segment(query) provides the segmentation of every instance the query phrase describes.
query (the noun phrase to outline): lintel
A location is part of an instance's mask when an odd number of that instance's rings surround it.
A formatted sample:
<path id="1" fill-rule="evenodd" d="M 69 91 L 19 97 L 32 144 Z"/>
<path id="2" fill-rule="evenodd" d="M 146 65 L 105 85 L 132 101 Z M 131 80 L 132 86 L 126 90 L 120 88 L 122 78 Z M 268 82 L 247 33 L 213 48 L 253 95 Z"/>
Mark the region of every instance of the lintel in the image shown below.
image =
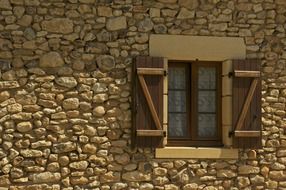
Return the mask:
<path id="1" fill-rule="evenodd" d="M 173 35 L 154 34 L 150 36 L 149 45 L 149 56 L 165 57 L 170 60 L 196 60 L 196 59 L 204 61 L 223 61 L 229 59 L 246 59 L 246 47 L 243 38 L 237 37 L 224 37 L 202 36 Z"/>

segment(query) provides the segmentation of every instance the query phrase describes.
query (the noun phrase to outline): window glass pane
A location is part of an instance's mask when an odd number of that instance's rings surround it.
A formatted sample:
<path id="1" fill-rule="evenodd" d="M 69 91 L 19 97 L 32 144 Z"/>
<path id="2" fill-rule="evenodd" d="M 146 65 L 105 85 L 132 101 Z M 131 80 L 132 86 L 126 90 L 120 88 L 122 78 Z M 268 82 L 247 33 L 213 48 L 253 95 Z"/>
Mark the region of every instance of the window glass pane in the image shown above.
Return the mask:
<path id="1" fill-rule="evenodd" d="M 169 67 L 168 72 L 168 76 L 169 84 L 168 88 L 171 89 L 185 89 L 186 87 L 186 71 L 184 67 Z"/>
<path id="2" fill-rule="evenodd" d="M 216 134 L 216 114 L 199 114 L 198 117 L 198 136 L 201 137 L 214 137 Z"/>
<path id="3" fill-rule="evenodd" d="M 215 89 L 216 87 L 216 68 L 214 67 L 199 67 L 198 70 L 198 88 L 201 89 Z"/>
<path id="4" fill-rule="evenodd" d="M 169 112 L 186 112 L 186 92 L 184 91 L 169 91 L 168 96 L 168 104 Z"/>
<path id="5" fill-rule="evenodd" d="M 187 136 L 187 129 L 186 114 L 184 113 L 176 114 L 178 113 L 169 113 L 169 120 L 168 135 L 172 137 L 182 137 Z"/>
<path id="6" fill-rule="evenodd" d="M 216 91 L 199 91 L 198 94 L 198 111 L 201 112 L 216 112 Z"/>

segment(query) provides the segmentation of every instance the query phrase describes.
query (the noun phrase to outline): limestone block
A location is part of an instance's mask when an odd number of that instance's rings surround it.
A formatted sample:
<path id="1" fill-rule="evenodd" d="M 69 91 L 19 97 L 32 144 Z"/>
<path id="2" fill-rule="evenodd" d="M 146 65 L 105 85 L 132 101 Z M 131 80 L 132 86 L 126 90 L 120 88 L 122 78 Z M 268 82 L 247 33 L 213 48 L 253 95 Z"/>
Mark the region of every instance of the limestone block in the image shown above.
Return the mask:
<path id="1" fill-rule="evenodd" d="M 9 0 L 0 0 L 0 9 L 2 9 L 11 10 L 12 8 L 11 4 L 10 4 Z"/>
<path id="2" fill-rule="evenodd" d="M 113 17 L 108 19 L 106 25 L 107 30 L 113 31 L 125 29 L 127 28 L 127 23 L 126 18 L 125 16 L 121 16 L 119 17 Z"/>
<path id="3" fill-rule="evenodd" d="M 44 172 L 43 173 L 39 173 L 30 175 L 29 178 L 34 183 L 47 183 L 51 182 L 55 183 L 60 181 L 61 175 L 60 173 Z"/>
<path id="4" fill-rule="evenodd" d="M 58 85 L 69 88 L 73 88 L 77 86 L 77 82 L 75 78 L 73 77 L 58 77 L 60 78 L 56 78 L 55 81 Z"/>
<path id="5" fill-rule="evenodd" d="M 49 32 L 56 33 L 68 34 L 73 32 L 73 24 L 72 20 L 65 18 L 54 18 L 50 20 L 46 20 L 41 23 L 42 29 L 43 30 L 45 30 Z"/>
<path id="6" fill-rule="evenodd" d="M 46 68 L 53 67 L 60 67 L 64 65 L 65 64 L 61 56 L 58 52 L 53 52 L 55 51 L 51 52 L 45 54 L 41 56 L 39 66 L 42 67 L 48 67 Z"/>
<path id="7" fill-rule="evenodd" d="M 17 126 L 17 130 L 20 132 L 24 133 L 29 131 L 32 130 L 32 124 L 29 122 L 20 122 L 22 123 L 18 123 Z"/>

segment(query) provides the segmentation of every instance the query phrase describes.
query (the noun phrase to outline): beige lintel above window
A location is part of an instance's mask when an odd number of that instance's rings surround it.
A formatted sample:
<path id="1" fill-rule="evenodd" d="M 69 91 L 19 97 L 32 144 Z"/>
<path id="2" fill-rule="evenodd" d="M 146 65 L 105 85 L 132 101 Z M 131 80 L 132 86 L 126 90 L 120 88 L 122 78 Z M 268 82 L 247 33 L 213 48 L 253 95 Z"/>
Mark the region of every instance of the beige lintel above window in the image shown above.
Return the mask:
<path id="1" fill-rule="evenodd" d="M 185 147 L 167 147 L 163 148 L 157 148 L 155 152 L 155 157 L 158 158 L 193 158 L 212 159 L 238 159 L 238 149 L 222 148 L 205 148 Z"/>
<path id="2" fill-rule="evenodd" d="M 235 37 L 222 37 L 200 36 L 174 35 L 157 35 L 155 34 L 150 36 L 149 45 L 149 55 L 152 56 L 165 57 L 171 60 L 195 60 L 197 59 L 205 61 L 223 61 L 229 59 L 245 59 L 246 55 L 246 47 L 243 38 Z"/>

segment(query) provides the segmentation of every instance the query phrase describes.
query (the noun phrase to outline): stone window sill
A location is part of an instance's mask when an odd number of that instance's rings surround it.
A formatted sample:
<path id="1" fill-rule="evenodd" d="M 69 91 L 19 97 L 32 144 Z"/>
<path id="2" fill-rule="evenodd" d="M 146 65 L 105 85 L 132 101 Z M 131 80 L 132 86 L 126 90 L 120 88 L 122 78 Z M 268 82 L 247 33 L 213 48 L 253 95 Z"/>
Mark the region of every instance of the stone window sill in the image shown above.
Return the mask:
<path id="1" fill-rule="evenodd" d="M 198 158 L 211 159 L 238 159 L 238 149 L 224 148 L 208 148 L 202 147 L 198 148 L 192 147 L 167 147 L 163 148 L 157 148 L 155 151 L 155 157 L 158 158 L 193 158 L 200 159 Z"/>

